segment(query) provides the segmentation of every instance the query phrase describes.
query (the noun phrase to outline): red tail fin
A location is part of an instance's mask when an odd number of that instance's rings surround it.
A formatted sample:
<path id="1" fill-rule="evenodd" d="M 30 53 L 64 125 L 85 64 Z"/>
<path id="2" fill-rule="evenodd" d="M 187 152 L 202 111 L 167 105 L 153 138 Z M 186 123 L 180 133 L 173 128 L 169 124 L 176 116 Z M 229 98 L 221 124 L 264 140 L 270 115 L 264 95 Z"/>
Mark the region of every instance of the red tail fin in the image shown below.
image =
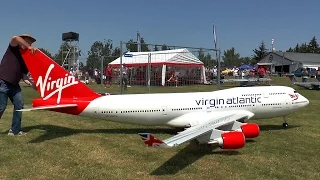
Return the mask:
<path id="1" fill-rule="evenodd" d="M 91 98 L 93 99 L 100 96 L 99 94 L 93 91 L 73 76 L 58 64 L 43 53 L 39 49 L 35 54 L 31 54 L 29 50 L 21 50 L 22 56 L 36 85 L 38 91 L 40 95 L 43 100 L 56 100 L 56 103 L 59 104 L 62 98 L 78 99 L 79 98 Z"/>

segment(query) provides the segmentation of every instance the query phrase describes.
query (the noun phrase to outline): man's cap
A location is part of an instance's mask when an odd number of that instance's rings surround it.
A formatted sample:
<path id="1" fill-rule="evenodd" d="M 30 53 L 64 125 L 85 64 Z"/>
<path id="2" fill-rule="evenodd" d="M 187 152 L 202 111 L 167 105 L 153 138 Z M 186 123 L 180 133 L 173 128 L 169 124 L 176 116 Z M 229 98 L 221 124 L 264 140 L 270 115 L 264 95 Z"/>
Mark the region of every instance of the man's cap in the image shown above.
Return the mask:
<path id="1" fill-rule="evenodd" d="M 29 34 L 23 34 L 21 35 L 20 36 L 20 37 L 25 38 L 29 38 L 34 42 L 36 42 L 36 39 Z"/>

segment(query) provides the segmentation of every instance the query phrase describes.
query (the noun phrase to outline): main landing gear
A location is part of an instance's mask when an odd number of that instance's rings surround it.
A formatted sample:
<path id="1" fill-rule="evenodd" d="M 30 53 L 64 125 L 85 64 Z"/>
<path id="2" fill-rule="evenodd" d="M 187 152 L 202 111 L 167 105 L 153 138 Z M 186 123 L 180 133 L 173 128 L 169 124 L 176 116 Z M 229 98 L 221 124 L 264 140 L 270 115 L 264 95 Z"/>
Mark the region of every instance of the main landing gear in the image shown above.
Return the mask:
<path id="1" fill-rule="evenodd" d="M 283 116 L 284 121 L 283 126 L 285 128 L 289 127 L 288 126 L 288 123 L 286 121 L 285 116 Z"/>

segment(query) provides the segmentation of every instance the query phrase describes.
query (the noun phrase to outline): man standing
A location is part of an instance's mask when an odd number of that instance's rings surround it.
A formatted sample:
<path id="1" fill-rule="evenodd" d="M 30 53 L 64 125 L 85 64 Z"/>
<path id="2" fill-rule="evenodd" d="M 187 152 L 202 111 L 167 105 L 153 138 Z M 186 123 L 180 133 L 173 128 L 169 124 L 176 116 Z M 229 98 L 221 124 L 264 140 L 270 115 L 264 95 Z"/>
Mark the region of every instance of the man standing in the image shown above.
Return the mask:
<path id="1" fill-rule="evenodd" d="M 110 64 L 109 64 L 106 69 L 105 72 L 106 79 L 105 86 L 106 89 L 106 86 L 108 83 L 110 88 L 112 84 L 112 68 Z"/>
<path id="2" fill-rule="evenodd" d="M 128 73 L 127 75 L 128 71 L 128 70 L 125 63 L 123 63 L 122 68 L 122 84 L 123 82 L 122 86 L 124 87 L 124 90 L 127 90 L 128 78 Z"/>
<path id="3" fill-rule="evenodd" d="M 22 112 L 16 111 L 22 109 L 24 104 L 20 86 L 19 83 L 21 79 L 27 84 L 35 88 L 33 84 L 26 78 L 28 71 L 27 67 L 20 53 L 20 49 L 27 49 L 31 50 L 32 55 L 37 49 L 30 45 L 37 40 L 28 34 L 24 34 L 19 36 L 13 36 L 5 53 L 0 63 L 0 120 L 7 106 L 8 97 L 14 106 L 11 129 L 9 131 L 8 135 L 25 135 L 26 133 L 21 130 L 21 124 Z"/>
<path id="4" fill-rule="evenodd" d="M 306 67 L 304 67 L 302 71 L 302 77 L 301 75 L 302 79 L 302 82 L 307 82 L 308 76 L 309 78 L 309 73 Z"/>

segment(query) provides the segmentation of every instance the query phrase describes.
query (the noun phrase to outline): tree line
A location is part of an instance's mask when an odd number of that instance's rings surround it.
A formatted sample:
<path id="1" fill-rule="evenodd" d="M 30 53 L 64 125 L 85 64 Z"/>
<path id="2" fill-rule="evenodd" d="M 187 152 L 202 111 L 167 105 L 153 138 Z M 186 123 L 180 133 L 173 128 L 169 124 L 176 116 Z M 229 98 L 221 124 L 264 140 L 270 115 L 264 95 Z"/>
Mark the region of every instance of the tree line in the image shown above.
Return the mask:
<path id="1" fill-rule="evenodd" d="M 239 66 L 242 64 L 247 64 L 254 65 L 271 52 L 271 49 L 267 49 L 264 42 L 262 41 L 257 49 L 253 49 L 253 55 L 249 57 L 241 57 L 239 53 L 236 53 L 234 47 L 230 49 L 224 51 L 223 56 L 223 65 L 226 66 Z M 309 53 L 320 53 L 320 49 L 319 45 L 315 36 L 313 36 L 311 40 L 308 43 L 306 42 L 299 44 L 298 42 L 294 48 L 290 47 L 289 49 L 285 50 L 285 52 Z M 278 52 L 282 52 L 281 50 Z"/>
<path id="2" fill-rule="evenodd" d="M 103 59 L 103 64 L 105 65 L 111 62 L 120 56 L 120 48 L 114 45 L 112 39 L 106 39 L 102 41 L 96 41 L 92 44 L 90 49 L 85 56 L 86 58 L 86 65 L 81 63 L 80 66 L 82 68 L 101 68 L 101 59 Z M 239 66 L 243 64 L 248 64 L 253 65 L 255 64 L 268 54 L 271 50 L 266 48 L 264 41 L 261 41 L 260 45 L 256 48 L 252 50 L 253 54 L 249 57 L 243 57 L 238 53 L 236 51 L 234 47 L 223 51 L 221 55 L 221 66 Z M 308 43 L 296 44 L 296 47 L 290 47 L 286 52 L 313 53 L 320 53 L 320 48 L 315 35 Z M 195 55 L 208 67 L 211 67 L 217 64 L 216 57 L 213 52 L 209 53 L 206 49 L 200 48 L 195 51 L 197 52 L 191 52 Z M 57 53 L 53 56 L 47 49 L 39 48 L 39 49 L 51 58 L 55 60 L 58 64 L 62 65 L 63 61 L 67 54 L 66 52 L 69 48 L 67 43 L 63 43 L 60 47 Z M 144 52 L 174 49 L 176 47 L 171 47 L 165 44 L 161 45 L 151 45 L 147 44 L 144 38 L 141 38 L 140 43 L 140 49 Z M 125 45 L 123 52 L 129 51 L 132 52 L 137 52 L 138 50 L 137 41 L 130 39 Z M 80 52 L 75 52 L 71 51 L 68 53 L 68 57 L 81 56 Z"/>
<path id="3" fill-rule="evenodd" d="M 102 41 L 95 41 L 91 46 L 89 51 L 84 55 L 86 58 L 86 67 L 81 63 L 80 67 L 89 68 L 101 68 L 101 59 L 103 59 L 103 64 L 105 65 L 111 62 L 120 56 L 120 48 L 114 46 L 112 39 L 106 39 Z M 53 55 L 48 50 L 43 48 L 38 48 L 49 57 L 54 60 L 60 65 L 62 65 L 66 58 L 66 57 L 71 58 L 75 55 L 76 57 L 81 56 L 81 52 L 73 52 L 69 45 L 65 41 L 59 48 L 58 52 Z M 156 45 L 152 48 L 145 42 L 144 38 L 140 38 L 140 43 L 141 51 L 145 52 L 149 51 L 169 50 L 173 48 L 167 46 L 166 44 L 160 45 Z M 125 43 L 125 49 L 122 51 L 138 52 L 137 41 L 131 39 Z"/>
<path id="4" fill-rule="evenodd" d="M 319 54 L 320 53 L 320 49 L 319 45 L 315 36 L 308 42 L 310 43 L 306 43 L 306 42 L 301 44 L 297 43 L 295 47 L 293 48 L 290 47 L 286 52 L 290 52 L 307 53 L 315 53 Z"/>

